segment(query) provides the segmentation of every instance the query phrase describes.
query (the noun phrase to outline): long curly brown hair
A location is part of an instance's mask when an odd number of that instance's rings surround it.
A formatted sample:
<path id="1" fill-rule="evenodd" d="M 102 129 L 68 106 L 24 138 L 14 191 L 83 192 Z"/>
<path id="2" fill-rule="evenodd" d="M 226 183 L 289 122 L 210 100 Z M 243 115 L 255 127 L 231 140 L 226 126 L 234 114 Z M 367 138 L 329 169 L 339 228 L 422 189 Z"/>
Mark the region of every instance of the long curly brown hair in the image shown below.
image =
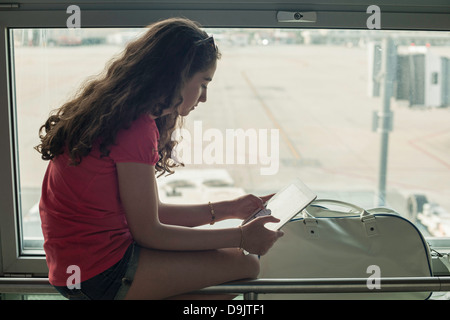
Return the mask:
<path id="1" fill-rule="evenodd" d="M 198 23 L 182 18 L 172 18 L 149 25 L 146 33 L 137 39 L 129 43 L 119 56 L 111 60 L 100 75 L 85 82 L 73 99 L 64 104 L 54 112 L 40 128 L 39 135 L 41 142 L 35 149 L 40 153 L 43 160 L 50 160 L 67 151 L 73 165 L 81 164 L 82 158 L 90 153 L 94 142 L 100 139 L 100 149 L 102 156 L 108 156 L 110 147 L 114 142 L 119 130 L 129 128 L 132 122 L 145 113 L 153 115 L 160 134 L 158 145 L 159 160 L 155 167 L 162 175 L 166 172 L 171 173 L 176 164 L 170 157 L 177 142 L 172 140 L 171 136 L 181 117 L 176 110 L 182 102 L 181 90 L 183 86 L 195 73 L 205 71 L 212 67 L 221 56 L 216 45 L 205 45 L 208 34 L 200 28 Z M 167 108 L 172 108 L 170 113 L 162 115 Z"/>

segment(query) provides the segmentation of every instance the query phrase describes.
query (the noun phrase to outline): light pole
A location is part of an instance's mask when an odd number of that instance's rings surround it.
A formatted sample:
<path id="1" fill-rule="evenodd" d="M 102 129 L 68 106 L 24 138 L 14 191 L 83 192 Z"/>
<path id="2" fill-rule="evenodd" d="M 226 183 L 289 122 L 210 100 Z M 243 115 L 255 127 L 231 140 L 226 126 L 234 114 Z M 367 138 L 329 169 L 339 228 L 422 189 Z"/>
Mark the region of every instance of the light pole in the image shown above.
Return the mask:
<path id="1" fill-rule="evenodd" d="M 393 94 L 393 86 L 396 75 L 396 48 L 391 38 L 387 37 L 383 39 L 382 46 L 381 85 L 382 108 L 376 115 L 377 130 L 380 134 L 380 155 L 379 164 L 378 187 L 376 197 L 377 205 L 381 206 L 385 205 L 386 197 L 387 160 L 388 158 L 389 133 L 393 128 L 393 114 L 390 108 L 391 98 Z"/>

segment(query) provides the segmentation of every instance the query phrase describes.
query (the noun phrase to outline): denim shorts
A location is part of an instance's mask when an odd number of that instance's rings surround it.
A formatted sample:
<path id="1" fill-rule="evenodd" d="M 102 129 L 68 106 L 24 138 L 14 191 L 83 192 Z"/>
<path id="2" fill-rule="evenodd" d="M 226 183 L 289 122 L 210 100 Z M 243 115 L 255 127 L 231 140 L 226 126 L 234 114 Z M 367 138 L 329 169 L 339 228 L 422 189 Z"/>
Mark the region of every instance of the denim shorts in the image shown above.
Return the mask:
<path id="1" fill-rule="evenodd" d="M 111 267 L 103 272 L 79 284 L 79 288 L 70 289 L 66 286 L 54 286 L 58 292 L 68 299 L 73 300 L 120 300 L 124 299 L 133 281 L 138 264 L 140 247 L 134 243 L 129 246 L 129 247 L 121 260 Z"/>

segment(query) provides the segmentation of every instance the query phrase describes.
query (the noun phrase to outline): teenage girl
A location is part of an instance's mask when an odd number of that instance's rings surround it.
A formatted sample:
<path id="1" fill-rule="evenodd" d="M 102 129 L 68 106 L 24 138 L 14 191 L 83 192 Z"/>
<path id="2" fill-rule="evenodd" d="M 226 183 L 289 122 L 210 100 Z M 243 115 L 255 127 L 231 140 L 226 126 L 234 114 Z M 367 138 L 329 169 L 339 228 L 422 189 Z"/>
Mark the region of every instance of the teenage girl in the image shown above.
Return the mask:
<path id="1" fill-rule="evenodd" d="M 156 178 L 157 174 L 171 173 L 175 164 L 170 157 L 176 142 L 170 138 L 180 118 L 186 116 L 202 102 L 207 101 L 207 86 L 212 81 L 220 54 L 213 40 L 191 20 L 175 18 L 162 21 L 149 26 L 145 35 L 127 45 L 121 56 L 110 62 L 102 75 L 85 83 L 75 98 L 61 106 L 40 129 L 41 142 L 36 148 L 49 163 L 43 182 L 40 211 L 50 283 L 68 299 L 149 299 L 180 298 L 184 294 L 209 286 L 240 279 L 257 277 L 259 270 L 258 255 L 264 255 L 283 232 L 267 230 L 264 225 L 278 220 L 271 216 L 260 217 L 241 227 L 218 229 L 198 229 L 193 227 L 231 218 L 245 219 L 271 197 L 247 195 L 232 200 L 198 205 L 178 205 L 161 203 L 159 199 Z"/>

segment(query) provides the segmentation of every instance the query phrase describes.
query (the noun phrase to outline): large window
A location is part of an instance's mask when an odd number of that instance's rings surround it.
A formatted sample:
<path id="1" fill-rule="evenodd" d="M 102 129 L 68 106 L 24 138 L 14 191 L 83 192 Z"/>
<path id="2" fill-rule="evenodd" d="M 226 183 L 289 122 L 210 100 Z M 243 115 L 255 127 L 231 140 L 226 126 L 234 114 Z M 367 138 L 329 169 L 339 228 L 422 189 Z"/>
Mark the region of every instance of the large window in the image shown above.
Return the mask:
<path id="1" fill-rule="evenodd" d="M 177 156 L 186 164 L 170 177 L 158 179 L 162 201 L 182 203 L 215 201 L 251 192 L 260 195 L 275 192 L 295 177 L 299 177 L 321 197 L 351 202 L 367 208 L 382 205 L 390 207 L 411 220 L 428 236 L 450 238 L 450 32 L 401 32 L 377 30 L 225 29 L 207 29 L 215 38 L 223 54 L 214 79 L 209 87 L 207 104 L 202 104 L 186 118 Z M 141 29 L 95 29 L 83 28 L 78 30 L 60 29 L 11 29 L 12 69 L 15 92 L 14 127 L 16 135 L 17 183 L 20 223 L 21 254 L 43 254 L 38 205 L 42 180 L 47 165 L 33 148 L 39 143 L 38 130 L 53 109 L 57 108 L 74 94 L 83 80 L 102 71 L 107 61 L 120 52 L 128 41 L 140 33 Z M 386 85 L 383 79 L 386 72 L 394 80 Z"/>

